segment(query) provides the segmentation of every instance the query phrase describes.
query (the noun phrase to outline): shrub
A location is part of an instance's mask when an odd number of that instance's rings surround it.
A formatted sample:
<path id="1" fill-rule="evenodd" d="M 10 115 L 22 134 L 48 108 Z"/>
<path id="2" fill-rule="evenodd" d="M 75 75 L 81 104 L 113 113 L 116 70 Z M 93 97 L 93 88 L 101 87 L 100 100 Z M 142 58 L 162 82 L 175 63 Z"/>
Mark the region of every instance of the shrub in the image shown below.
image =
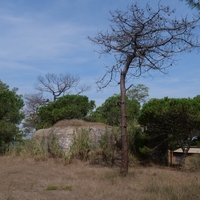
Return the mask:
<path id="1" fill-rule="evenodd" d="M 43 136 L 43 137 L 39 139 L 34 137 L 30 139 L 25 140 L 22 142 L 14 144 L 16 145 L 11 144 L 7 152 L 7 154 L 14 156 L 28 157 L 32 157 L 33 158 L 37 161 L 41 160 L 45 161 L 46 160 L 50 157 L 57 158 L 64 158 L 65 160 L 65 154 L 59 146 L 58 141 L 56 138 L 54 133 L 51 133 L 48 139 Z"/>
<path id="2" fill-rule="evenodd" d="M 70 149 L 70 153 L 72 158 L 76 158 L 82 160 L 87 160 L 88 158 L 88 154 L 90 150 L 90 146 L 91 142 L 90 141 L 89 134 L 88 130 L 84 129 L 78 130 L 77 128 L 76 132 L 72 145 Z"/>
<path id="3" fill-rule="evenodd" d="M 106 131 L 102 136 L 100 142 L 100 147 L 102 156 L 102 160 L 108 165 L 113 166 L 115 163 L 116 157 L 115 153 L 117 148 L 117 144 L 119 140 L 120 142 L 120 136 L 119 131 L 116 127 L 116 129 L 113 128 L 112 130 L 106 130 Z"/>

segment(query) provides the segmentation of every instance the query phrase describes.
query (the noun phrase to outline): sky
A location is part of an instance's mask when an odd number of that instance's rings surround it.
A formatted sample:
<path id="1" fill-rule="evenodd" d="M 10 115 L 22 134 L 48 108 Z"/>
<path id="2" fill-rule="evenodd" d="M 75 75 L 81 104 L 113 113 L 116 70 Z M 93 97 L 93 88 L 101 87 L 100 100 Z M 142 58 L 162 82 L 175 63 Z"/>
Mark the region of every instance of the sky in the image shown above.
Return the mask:
<path id="1" fill-rule="evenodd" d="M 97 86 L 95 81 L 103 76 L 105 72 L 104 65 L 113 65 L 113 59 L 108 56 L 100 56 L 93 50 L 98 49 L 86 37 L 94 37 L 98 31 L 105 31 L 109 30 L 109 21 L 110 15 L 109 11 L 113 11 L 119 9 L 123 11 L 127 11 L 127 6 L 136 1 L 126 0 L 33 0 L 0 0 L 0 80 L 10 86 L 10 89 L 17 87 L 20 95 L 35 93 L 38 92 L 33 88 L 38 76 L 43 76 L 48 73 L 61 74 L 68 74 L 81 77 L 80 84 L 84 84 L 91 85 L 91 89 L 87 92 L 83 93 L 91 100 L 95 100 L 97 106 L 100 106 L 108 97 L 119 93 L 119 86 L 110 86 L 99 92 L 97 90 Z M 162 98 L 167 96 L 176 98 L 193 97 L 200 94 L 200 68 L 199 53 L 195 51 L 189 54 L 184 53 L 177 57 L 177 62 L 165 71 L 169 74 L 164 74 L 156 72 L 147 77 L 141 77 L 133 80 L 133 85 L 143 84 L 149 88 L 149 98 Z M 164 5 L 170 5 L 171 8 L 176 10 L 177 15 L 185 16 L 186 14 L 191 15 L 198 12 L 189 8 L 185 1 L 173 0 L 161 0 L 160 3 Z M 153 8 L 157 5 L 158 0 L 138 0 L 139 6 L 144 7 L 148 1 Z"/>

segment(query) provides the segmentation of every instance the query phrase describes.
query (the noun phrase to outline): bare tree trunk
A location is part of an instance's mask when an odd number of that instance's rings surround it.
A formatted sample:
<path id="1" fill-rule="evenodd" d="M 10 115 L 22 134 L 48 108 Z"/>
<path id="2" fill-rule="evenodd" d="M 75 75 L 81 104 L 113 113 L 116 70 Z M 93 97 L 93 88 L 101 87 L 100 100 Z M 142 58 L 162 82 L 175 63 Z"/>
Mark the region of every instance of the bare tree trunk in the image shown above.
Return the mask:
<path id="1" fill-rule="evenodd" d="M 188 152 L 190 148 L 191 147 L 184 148 L 183 146 L 182 151 L 183 149 L 183 153 L 180 159 L 180 168 L 183 169 L 185 168 L 185 160 Z"/>
<path id="2" fill-rule="evenodd" d="M 121 128 L 122 146 L 122 157 L 120 173 L 123 175 L 126 175 L 128 172 L 128 160 L 129 162 L 128 155 L 128 146 L 127 129 L 127 122 L 126 105 L 126 95 L 125 80 L 126 74 L 123 70 L 123 72 L 121 72 L 120 83 L 121 101 Z"/>

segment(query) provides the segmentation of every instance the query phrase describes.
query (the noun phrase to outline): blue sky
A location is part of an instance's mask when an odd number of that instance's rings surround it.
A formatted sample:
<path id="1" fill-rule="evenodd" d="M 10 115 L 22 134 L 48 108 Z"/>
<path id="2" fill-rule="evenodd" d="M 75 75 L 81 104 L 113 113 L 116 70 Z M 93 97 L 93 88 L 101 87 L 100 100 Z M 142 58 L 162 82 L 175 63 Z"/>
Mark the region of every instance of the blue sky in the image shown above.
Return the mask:
<path id="1" fill-rule="evenodd" d="M 97 87 L 94 81 L 103 76 L 105 71 L 104 65 L 114 64 L 109 57 L 103 57 L 99 58 L 99 55 L 93 51 L 96 47 L 87 39 L 87 36 L 94 36 L 99 31 L 106 31 L 109 27 L 109 23 L 108 19 L 110 16 L 109 12 L 118 9 L 124 10 L 134 1 L 128 0 L 57 0 L 0 0 L 0 80 L 12 87 L 19 87 L 19 94 L 31 93 L 35 93 L 34 85 L 38 76 L 49 73 L 79 75 L 82 84 L 87 84 L 91 85 L 91 90 L 83 94 L 88 96 L 90 100 L 95 100 L 97 106 L 101 105 L 106 99 L 115 93 L 119 93 L 119 87 L 110 87 L 106 88 L 101 92 L 97 92 Z M 149 98 L 162 98 L 166 96 L 179 98 L 186 97 L 193 97 L 200 94 L 200 68 L 199 55 L 196 51 L 189 54 L 183 54 L 177 57 L 178 60 L 175 65 L 167 69 L 168 75 L 157 73 L 153 73 L 151 77 L 141 78 L 132 80 L 134 85 L 141 83 L 149 87 Z M 169 4 L 171 8 L 177 9 L 177 15 L 193 14 L 198 11 L 191 10 L 184 1 L 174 0 L 161 0 L 161 4 L 165 5 Z M 154 7 L 158 0 L 142 0 L 138 3 L 143 7 L 148 1 Z"/>

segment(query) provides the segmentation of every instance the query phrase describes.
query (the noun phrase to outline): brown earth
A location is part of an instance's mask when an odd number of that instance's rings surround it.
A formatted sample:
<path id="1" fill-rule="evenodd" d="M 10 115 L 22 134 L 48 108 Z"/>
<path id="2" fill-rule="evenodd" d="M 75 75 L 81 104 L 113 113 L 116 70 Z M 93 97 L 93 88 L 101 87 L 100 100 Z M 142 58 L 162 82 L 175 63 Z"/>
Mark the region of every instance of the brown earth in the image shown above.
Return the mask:
<path id="1" fill-rule="evenodd" d="M 195 200 L 200 199 L 200 172 L 194 172 L 174 171 L 167 168 L 160 168 L 155 166 L 147 167 L 136 166 L 129 169 L 129 173 L 127 177 L 123 177 L 119 176 L 119 168 L 113 168 L 94 166 L 89 165 L 87 162 L 74 161 L 74 163 L 64 165 L 61 161 L 57 160 L 49 159 L 45 161 L 36 161 L 31 158 L 24 159 L 20 157 L 0 156 L 0 199 L 4 200 L 83 200 L 143 200 L 175 200 L 190 199 Z M 57 186 L 57 190 L 47 190 L 47 187 Z"/>

